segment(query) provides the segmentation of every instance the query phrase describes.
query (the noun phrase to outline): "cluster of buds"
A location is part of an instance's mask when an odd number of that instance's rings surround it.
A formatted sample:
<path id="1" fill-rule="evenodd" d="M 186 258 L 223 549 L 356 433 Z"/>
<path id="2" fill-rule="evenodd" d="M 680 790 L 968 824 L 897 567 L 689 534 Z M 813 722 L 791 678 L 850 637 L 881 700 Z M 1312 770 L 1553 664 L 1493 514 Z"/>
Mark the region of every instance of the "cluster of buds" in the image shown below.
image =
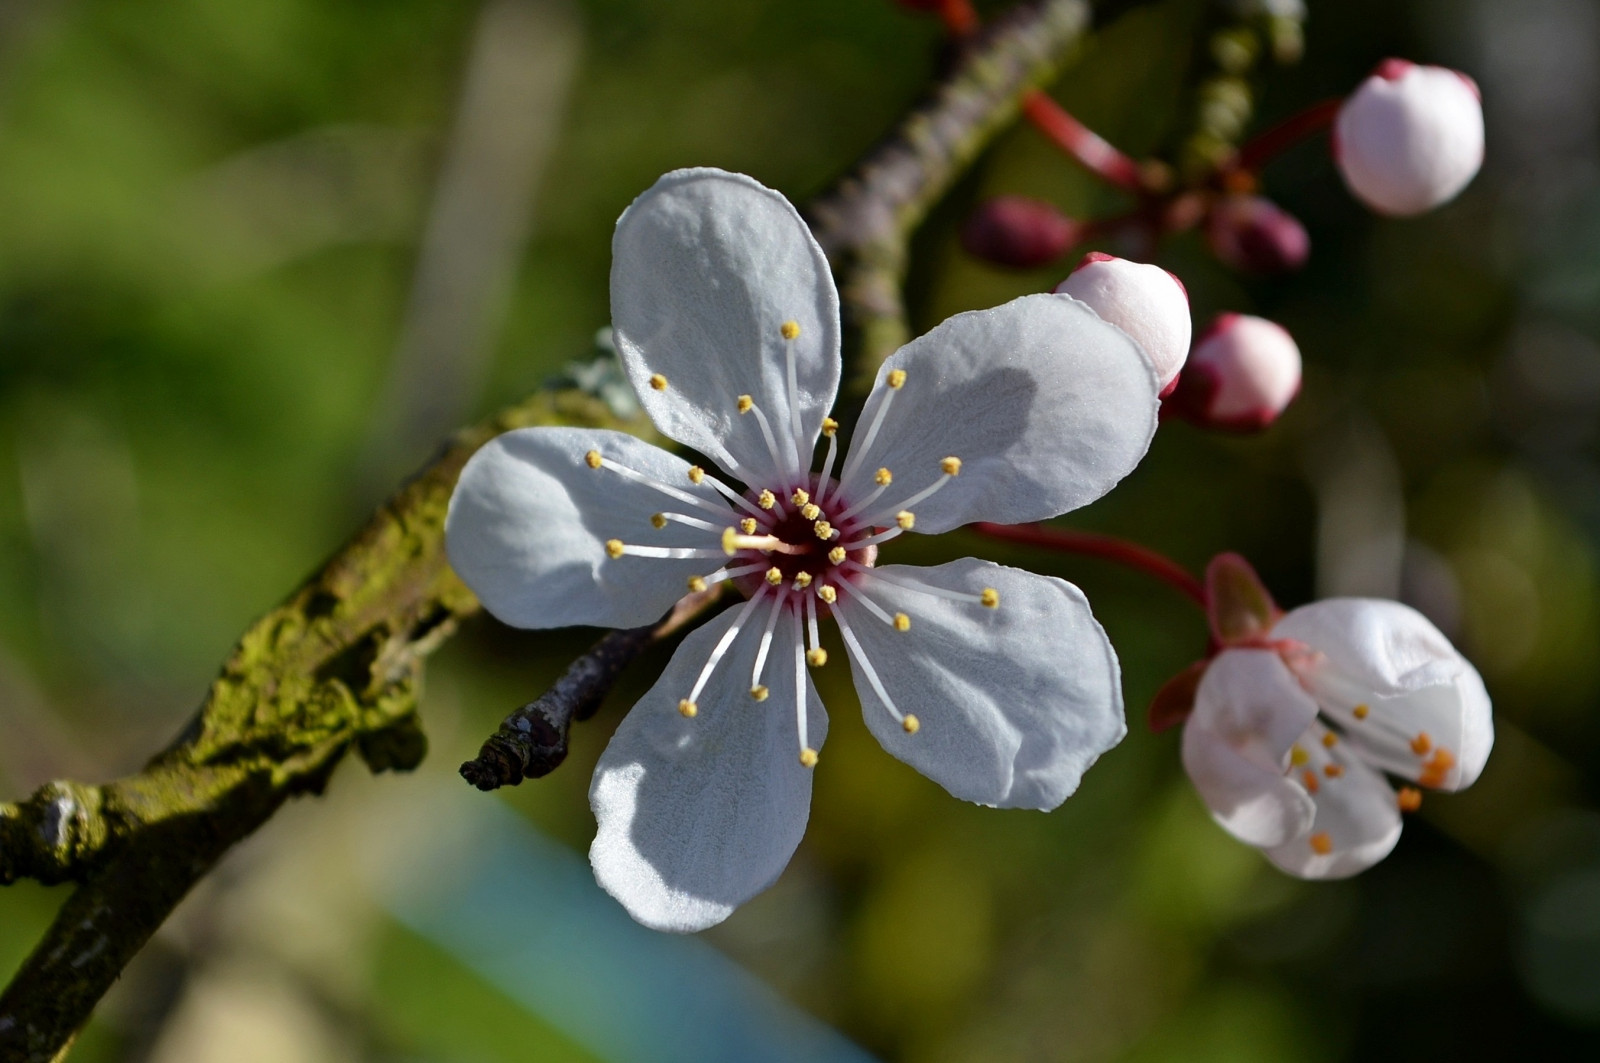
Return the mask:
<path id="1" fill-rule="evenodd" d="M 963 233 L 964 246 L 976 257 L 1011 268 L 1034 268 L 1061 258 L 1077 244 L 1099 235 L 1134 230 L 1154 239 L 1199 225 L 1213 254 L 1228 267 L 1248 273 L 1273 274 L 1298 270 L 1308 258 L 1311 243 L 1304 227 L 1291 213 L 1257 193 L 1260 166 L 1306 135 L 1333 125 L 1332 155 L 1350 193 L 1377 213 L 1405 217 L 1437 208 L 1458 195 L 1478 172 L 1484 158 L 1484 125 L 1479 89 L 1469 76 L 1449 69 L 1389 58 L 1347 98 L 1317 104 L 1243 146 L 1197 184 L 1176 188 L 1131 176 L 1171 170 L 1154 163 L 1139 164 L 1117 151 L 1048 99 L 1036 95 L 1025 101 L 1024 113 L 1067 152 L 1110 183 L 1138 194 L 1138 208 L 1116 219 L 1077 222 L 1046 202 L 1007 195 L 980 204 Z M 907 5 L 930 11 L 943 8 L 937 0 Z"/>

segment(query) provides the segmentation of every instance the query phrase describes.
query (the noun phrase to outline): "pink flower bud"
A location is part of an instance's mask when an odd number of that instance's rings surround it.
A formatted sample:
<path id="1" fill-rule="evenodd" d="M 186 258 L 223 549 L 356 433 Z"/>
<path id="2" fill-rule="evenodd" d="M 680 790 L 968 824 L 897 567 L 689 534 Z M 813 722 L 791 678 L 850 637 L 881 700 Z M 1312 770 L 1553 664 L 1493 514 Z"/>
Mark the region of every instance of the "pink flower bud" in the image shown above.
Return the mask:
<path id="1" fill-rule="evenodd" d="M 1299 391 L 1302 371 L 1300 352 L 1289 333 L 1277 324 L 1259 317 L 1226 312 L 1218 317 L 1195 346 L 1177 386 L 1166 406 L 1197 425 L 1217 430 L 1240 432 L 1261 431 L 1276 420 Z"/>
<path id="2" fill-rule="evenodd" d="M 1130 261 L 1099 252 L 1091 252 L 1054 291 L 1071 296 L 1088 305 L 1105 321 L 1118 327 L 1136 341 L 1150 359 L 1165 393 L 1176 381 L 1187 354 L 1192 329 L 1187 290 L 1176 276 L 1158 266 Z"/>
<path id="3" fill-rule="evenodd" d="M 1272 274 L 1298 270 L 1309 255 L 1309 237 L 1298 219 L 1262 196 L 1236 195 L 1222 198 L 1212 208 L 1206 226 L 1206 236 L 1215 255 L 1227 266 L 1251 273 Z"/>
<path id="4" fill-rule="evenodd" d="M 1484 127 L 1478 86 L 1464 74 L 1442 67 L 1417 65 L 1394 59 L 1385 61 L 1341 106 L 1334 128 L 1334 159 L 1352 193 L 1377 212 L 1398 216 L 1414 215 L 1435 208 L 1456 196 L 1477 174 L 1484 157 Z"/>
<path id="5" fill-rule="evenodd" d="M 1020 196 L 1004 196 L 986 201 L 969 218 L 961 233 L 962 245 L 974 256 L 996 264 L 1016 268 L 1032 268 L 1048 264 L 1064 255 L 1078 239 L 1079 226 L 1049 203 Z"/>

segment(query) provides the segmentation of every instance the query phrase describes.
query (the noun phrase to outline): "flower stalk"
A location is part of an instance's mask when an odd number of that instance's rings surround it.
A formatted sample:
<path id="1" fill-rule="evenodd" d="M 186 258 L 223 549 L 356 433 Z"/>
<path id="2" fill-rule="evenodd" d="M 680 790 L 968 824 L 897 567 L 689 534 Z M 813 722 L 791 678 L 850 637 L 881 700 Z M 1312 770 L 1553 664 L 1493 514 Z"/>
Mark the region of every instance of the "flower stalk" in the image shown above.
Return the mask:
<path id="1" fill-rule="evenodd" d="M 1208 604 L 1204 584 L 1179 563 L 1149 548 L 1108 535 L 1036 524 L 1007 525 L 983 522 L 972 525 L 973 530 L 993 539 L 1109 561 L 1148 575 L 1172 587 L 1204 610 Z"/>

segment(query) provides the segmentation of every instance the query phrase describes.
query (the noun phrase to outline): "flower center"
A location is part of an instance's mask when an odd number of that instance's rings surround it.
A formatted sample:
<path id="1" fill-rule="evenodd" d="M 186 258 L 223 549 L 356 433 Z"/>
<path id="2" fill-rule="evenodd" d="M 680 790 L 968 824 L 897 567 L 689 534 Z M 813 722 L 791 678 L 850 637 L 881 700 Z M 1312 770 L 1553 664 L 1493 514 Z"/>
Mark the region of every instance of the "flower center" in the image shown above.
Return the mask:
<path id="1" fill-rule="evenodd" d="M 810 490 L 798 489 L 782 502 L 769 489 L 754 496 L 762 515 L 744 518 L 733 534 L 724 534 L 724 548 L 733 547 L 728 568 L 744 568 L 760 564 L 762 569 L 739 578 L 734 583 L 748 598 L 764 584 L 820 593 L 822 587 L 848 580 L 852 574 L 874 566 L 878 541 L 874 528 L 851 514 L 848 500 L 839 497 L 837 480 L 809 477 Z"/>

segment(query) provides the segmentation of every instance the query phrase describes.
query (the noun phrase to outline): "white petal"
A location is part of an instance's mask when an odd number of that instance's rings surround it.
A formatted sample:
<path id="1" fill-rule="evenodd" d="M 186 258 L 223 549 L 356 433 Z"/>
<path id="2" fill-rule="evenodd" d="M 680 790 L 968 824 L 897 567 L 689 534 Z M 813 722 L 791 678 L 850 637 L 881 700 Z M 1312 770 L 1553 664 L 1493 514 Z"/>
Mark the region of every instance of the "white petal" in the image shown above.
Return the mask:
<path id="1" fill-rule="evenodd" d="M 1279 845 L 1308 833 L 1316 810 L 1309 793 L 1278 770 L 1269 769 L 1242 754 L 1226 741 L 1190 718 L 1182 735 L 1182 760 L 1186 771 L 1217 823 L 1240 841 L 1259 847 Z"/>
<path id="2" fill-rule="evenodd" d="M 1351 876 L 1377 863 L 1391 852 L 1401 833 L 1401 818 L 1395 793 L 1383 777 L 1354 757 L 1342 754 L 1343 742 L 1330 753 L 1322 752 L 1314 763 L 1320 765 L 1324 759 L 1339 763 L 1343 773 L 1336 778 L 1323 777 L 1315 796 L 1316 814 L 1308 833 L 1265 851 L 1270 861 L 1287 873 L 1309 879 L 1333 879 Z M 1306 736 L 1307 748 L 1323 749 L 1314 737 Z"/>
<path id="3" fill-rule="evenodd" d="M 700 930 L 722 921 L 741 903 L 770 886 L 788 863 L 804 832 L 809 813 L 813 772 L 799 764 L 795 721 L 796 699 L 790 628 L 783 619 L 764 677 L 771 696 L 759 704 L 749 695 L 749 681 L 768 604 L 754 610 L 697 700 L 698 713 L 692 720 L 679 714 L 679 700 L 687 697 L 717 641 L 742 612 L 742 606 L 727 611 L 687 636 L 657 684 L 631 709 L 598 762 L 589 797 L 599 827 L 589 855 L 599 883 L 641 923 L 655 929 L 680 932 Z M 820 750 L 828 723 L 814 688 L 806 677 L 809 742 Z"/>
<path id="4" fill-rule="evenodd" d="M 1154 366 L 1163 388 L 1177 377 L 1189 353 L 1193 322 L 1186 290 L 1174 275 L 1156 265 L 1131 261 L 1103 254 L 1090 254 L 1054 291 L 1082 300 L 1104 320 L 1120 328 L 1138 342 Z"/>
<path id="5" fill-rule="evenodd" d="M 898 711 L 919 717 L 920 730 L 907 734 L 875 692 L 861 662 L 851 653 L 852 669 L 868 727 L 887 750 L 963 799 L 991 806 L 1053 809 L 1074 792 L 1084 771 L 1125 735 L 1119 668 L 1114 651 L 1079 590 L 1068 583 L 972 558 L 933 567 L 886 566 L 860 578 L 856 585 L 888 613 L 904 612 L 910 619 L 909 631 L 900 632 L 862 607 L 848 592 L 839 597 L 846 619 Z M 998 609 L 934 596 L 911 588 L 918 585 L 979 595 L 986 587 L 999 590 Z"/>
<path id="6" fill-rule="evenodd" d="M 978 520 L 1012 523 L 1044 519 L 1078 508 L 1100 497 L 1132 470 L 1144 454 L 1155 431 L 1158 384 L 1153 370 L 1135 342 L 1071 297 L 1041 294 L 1022 297 L 996 308 L 956 315 L 899 350 L 884 363 L 856 430 L 859 436 L 885 400 L 891 403 L 875 441 L 854 463 L 839 495 L 847 499 L 869 494 L 876 469 L 887 466 L 908 496 L 939 479 L 941 458 L 953 455 L 963 462 L 960 475 L 915 507 L 916 531 L 933 534 Z M 884 382 L 894 369 L 907 372 L 904 387 L 892 392 Z"/>
<path id="7" fill-rule="evenodd" d="M 783 196 L 746 176 L 713 169 L 685 169 L 666 174 L 623 213 L 614 234 L 611 297 L 615 339 L 621 360 L 644 406 L 662 433 L 707 455 L 735 475 L 760 480 L 759 487 L 787 484 L 793 435 L 783 324 L 793 320 L 801 329 L 794 343 L 800 467 L 809 468 L 813 447 L 837 391 L 840 374 L 839 302 L 828 264 L 805 223 Z M 737 413 L 737 400 L 749 393 L 769 420 L 781 452 L 781 468 L 776 467 L 756 417 Z M 660 391 L 650 383 L 657 373 L 667 384 Z"/>
<path id="8" fill-rule="evenodd" d="M 1268 650 L 1228 649 L 1212 660 L 1196 691 L 1195 708 L 1186 727 L 1205 729 L 1261 768 L 1281 774 L 1287 767 L 1291 747 L 1315 720 L 1318 705 L 1299 685 L 1278 654 Z"/>
<path id="9" fill-rule="evenodd" d="M 717 522 L 715 514 L 690 506 L 606 468 L 590 468 L 584 458 L 590 450 L 727 510 L 726 504 L 708 484 L 694 485 L 688 480 L 688 462 L 631 436 L 610 430 L 570 428 L 530 428 L 505 433 L 486 444 L 464 466 L 446 518 L 446 548 L 452 567 L 496 618 L 520 628 L 549 628 L 576 625 L 633 627 L 659 619 L 687 590 L 688 577 L 716 570 L 718 559 L 609 558 L 604 543 L 613 537 L 634 545 L 718 547 L 717 535 L 672 522 L 658 531 L 649 520 L 654 513 L 683 511 Z"/>
<path id="10" fill-rule="evenodd" d="M 1442 789 L 1455 790 L 1470 785 L 1479 776 L 1493 744 L 1492 709 L 1480 676 L 1428 619 L 1412 608 L 1391 600 L 1348 598 L 1319 601 L 1290 611 L 1274 628 L 1273 636 L 1301 641 L 1326 659 L 1307 668 L 1302 678 L 1313 695 L 1378 767 Z M 1447 772 L 1429 774 L 1424 767 L 1440 748 L 1448 751 L 1455 763 Z M 1412 751 L 1408 743 L 1421 733 L 1429 738 L 1421 754 Z M 1364 718 L 1356 718 L 1351 710 L 1360 703 L 1368 707 Z"/>

